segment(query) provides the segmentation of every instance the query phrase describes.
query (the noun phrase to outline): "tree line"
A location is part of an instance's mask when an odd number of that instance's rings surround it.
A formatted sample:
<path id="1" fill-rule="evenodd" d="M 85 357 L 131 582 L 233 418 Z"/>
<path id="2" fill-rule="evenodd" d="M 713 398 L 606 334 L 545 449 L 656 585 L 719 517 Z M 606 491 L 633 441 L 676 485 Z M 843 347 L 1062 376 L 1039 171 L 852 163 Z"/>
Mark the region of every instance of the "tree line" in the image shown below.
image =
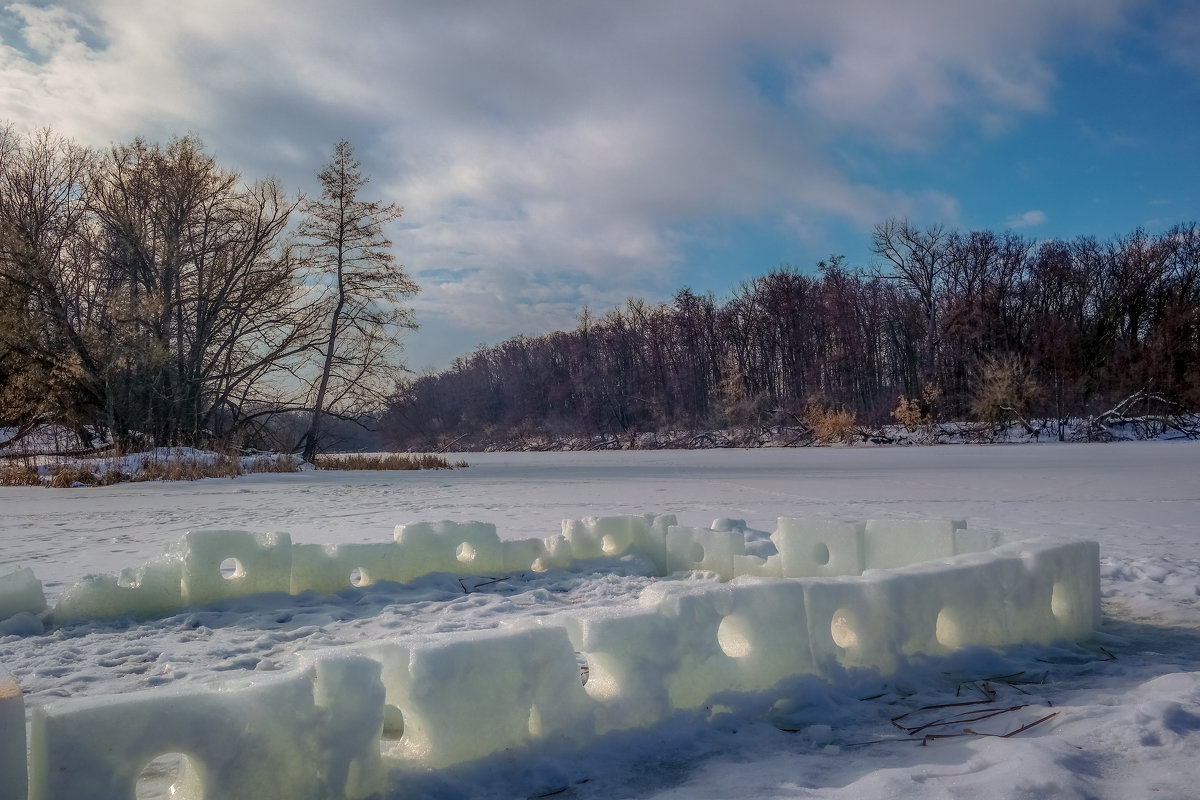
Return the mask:
<path id="1" fill-rule="evenodd" d="M 668 304 L 634 299 L 598 318 L 585 308 L 575 330 L 535 337 L 519 336 L 461 357 L 448 370 L 407 381 L 392 399 L 384 424 L 385 439 L 400 448 L 496 446 L 584 437 L 616 442 L 646 432 L 697 432 L 787 425 L 814 430 L 836 423 L 875 426 L 898 423 L 911 427 L 950 419 L 1066 434 L 1069 420 L 1096 414 L 1132 396 L 1173 409 L 1200 409 L 1200 226 L 1182 223 L 1157 236 L 1138 229 L 1122 237 L 1040 241 L 1009 231 L 960 231 L 896 219 L 876 225 L 871 240 L 876 266 L 851 268 L 838 255 L 820 262 L 812 273 L 784 266 L 738 286 L 726 300 L 682 288 Z"/>
<path id="2" fill-rule="evenodd" d="M 179 137 L 163 145 L 139 139 L 100 150 L 85 147 L 48 129 L 27 133 L 0 126 L 0 426 L 10 441 L 50 423 L 72 429 L 85 446 L 109 441 L 124 450 L 152 445 L 249 445 L 314 451 L 322 445 L 327 418 L 353 419 L 375 412 L 393 388 L 401 330 L 413 324 L 401 302 L 418 288 L 394 259 L 381 226 L 401 213 L 398 207 L 364 200 L 358 194 L 368 181 L 348 142 L 337 144 L 331 162 L 318 174 L 322 195 L 308 199 L 287 194 L 275 179 L 247 180 L 220 165 L 195 136 Z"/>

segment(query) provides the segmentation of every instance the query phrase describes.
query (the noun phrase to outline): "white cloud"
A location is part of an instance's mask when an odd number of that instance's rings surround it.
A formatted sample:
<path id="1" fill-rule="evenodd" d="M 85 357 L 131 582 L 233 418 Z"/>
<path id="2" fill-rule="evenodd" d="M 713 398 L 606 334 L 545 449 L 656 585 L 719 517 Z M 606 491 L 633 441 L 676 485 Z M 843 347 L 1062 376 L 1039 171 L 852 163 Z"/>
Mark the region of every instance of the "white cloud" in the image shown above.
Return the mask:
<path id="1" fill-rule="evenodd" d="M 1153 9 L 1156 17 L 1152 34 L 1152 45 L 1156 48 L 1160 48 L 1167 56 L 1180 65 L 1194 74 L 1200 71 L 1200 9 L 1194 4 L 1183 3 L 1178 5 L 1172 4 L 1164 4 Z"/>
<path id="2" fill-rule="evenodd" d="M 470 342 L 572 323 L 581 300 L 595 303 L 676 288 L 688 228 L 746 220 L 772 220 L 802 236 L 832 217 L 866 230 L 882 217 L 922 211 L 957 214 L 957 202 L 936 187 L 878 186 L 830 155 L 843 144 L 892 151 L 930 148 L 955 124 L 988 131 L 1047 105 L 1055 82 L 1043 53 L 1068 37 L 1080 43 L 1117 23 L 1124 0 L 1017 0 L 1000 5 L 939 0 L 900 4 L 887 2 L 698 4 L 685 0 L 615 6 L 599 3 L 392 2 L 388 0 L 335 4 L 312 0 L 208 0 L 203 3 L 163 3 L 158 0 L 72 0 L 58 4 L 8 6 L 5 48 L 0 51 L 0 116 L 31 127 L 48 124 L 89 144 L 197 132 L 221 160 L 253 176 L 278 173 L 288 185 L 313 191 L 313 174 L 340 138 L 351 138 L 379 194 L 406 206 L 403 225 L 394 231 L 397 254 L 425 287 L 417 306 L 421 323 L 439 331 L 462 325 Z M 767 64 L 779 86 L 756 92 L 752 65 Z M 434 278 L 448 270 L 467 277 L 451 282 Z"/>
<path id="3" fill-rule="evenodd" d="M 1035 227 L 1045 224 L 1047 220 L 1047 216 L 1042 210 L 1030 210 L 1010 217 L 1006 220 L 1005 225 L 1010 228 L 1018 228 Z"/>

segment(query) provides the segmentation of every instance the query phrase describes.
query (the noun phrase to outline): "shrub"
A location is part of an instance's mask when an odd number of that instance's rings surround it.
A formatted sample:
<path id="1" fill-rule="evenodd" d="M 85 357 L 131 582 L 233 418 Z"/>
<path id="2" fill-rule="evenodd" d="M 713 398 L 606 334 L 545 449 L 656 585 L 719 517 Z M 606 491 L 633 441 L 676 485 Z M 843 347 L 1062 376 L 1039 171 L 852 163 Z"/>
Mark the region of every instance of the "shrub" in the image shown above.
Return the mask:
<path id="1" fill-rule="evenodd" d="M 839 409 L 825 408 L 814 402 L 810 401 L 803 413 L 803 421 L 811 429 L 816 440 L 821 443 L 849 442 L 853 437 L 856 427 L 856 421 L 854 413 L 844 408 Z"/>
<path id="2" fill-rule="evenodd" d="M 972 405 L 972 412 L 977 420 L 999 426 L 1014 421 L 1030 432 L 1034 431 L 1029 419 L 1031 407 L 1040 400 L 1041 392 L 1028 361 L 1013 355 L 991 357 L 981 365 Z"/>
<path id="3" fill-rule="evenodd" d="M 891 412 L 891 416 L 896 423 L 908 430 L 914 431 L 933 426 L 937 420 L 936 407 L 941 398 L 941 390 L 937 384 L 930 383 L 924 386 L 920 398 L 911 398 L 901 394 L 896 408 Z"/>
<path id="4" fill-rule="evenodd" d="M 897 407 L 891 412 L 891 416 L 896 423 L 909 430 L 914 430 L 924 423 L 919 401 L 901 394 Z"/>

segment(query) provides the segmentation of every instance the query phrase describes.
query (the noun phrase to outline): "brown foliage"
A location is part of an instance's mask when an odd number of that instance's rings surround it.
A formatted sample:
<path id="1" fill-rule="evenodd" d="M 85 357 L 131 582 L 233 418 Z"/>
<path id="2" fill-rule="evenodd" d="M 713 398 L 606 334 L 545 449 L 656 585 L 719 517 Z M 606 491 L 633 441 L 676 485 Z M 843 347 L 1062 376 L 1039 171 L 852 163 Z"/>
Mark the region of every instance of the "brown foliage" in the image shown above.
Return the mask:
<path id="1" fill-rule="evenodd" d="M 889 414 L 896 423 L 909 430 L 916 430 L 929 427 L 937 423 L 937 406 L 941 398 L 941 391 L 938 385 L 930 383 L 925 385 L 920 398 L 911 398 L 901 393 L 897 407 Z"/>
<path id="2" fill-rule="evenodd" d="M 850 411 L 844 408 L 836 409 L 823 407 L 811 400 L 803 412 L 802 418 L 805 424 L 811 429 L 816 440 L 821 443 L 831 443 L 850 442 L 856 430 L 856 422 L 855 415 Z"/>
<path id="3" fill-rule="evenodd" d="M 922 424 L 924 420 L 919 401 L 901 394 L 897 406 L 890 414 L 896 423 L 909 430 L 914 430 Z"/>

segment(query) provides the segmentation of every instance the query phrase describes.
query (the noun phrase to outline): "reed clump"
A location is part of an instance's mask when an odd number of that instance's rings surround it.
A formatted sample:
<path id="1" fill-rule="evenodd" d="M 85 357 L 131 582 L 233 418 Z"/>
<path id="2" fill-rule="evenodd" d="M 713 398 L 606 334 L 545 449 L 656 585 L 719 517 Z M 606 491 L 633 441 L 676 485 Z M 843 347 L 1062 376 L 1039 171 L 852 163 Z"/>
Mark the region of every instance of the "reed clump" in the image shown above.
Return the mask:
<path id="1" fill-rule="evenodd" d="M 452 463 L 443 456 L 436 454 L 415 454 L 403 453 L 369 454 L 355 453 L 353 454 L 331 454 L 318 456 L 314 461 L 314 467 L 323 470 L 418 470 L 463 468 L 468 466 L 467 462 L 462 460 Z"/>
<path id="2" fill-rule="evenodd" d="M 29 464 L 24 464 L 13 462 L 0 463 L 0 486 L 33 486 L 40 485 L 41 481 L 37 468 Z"/>

